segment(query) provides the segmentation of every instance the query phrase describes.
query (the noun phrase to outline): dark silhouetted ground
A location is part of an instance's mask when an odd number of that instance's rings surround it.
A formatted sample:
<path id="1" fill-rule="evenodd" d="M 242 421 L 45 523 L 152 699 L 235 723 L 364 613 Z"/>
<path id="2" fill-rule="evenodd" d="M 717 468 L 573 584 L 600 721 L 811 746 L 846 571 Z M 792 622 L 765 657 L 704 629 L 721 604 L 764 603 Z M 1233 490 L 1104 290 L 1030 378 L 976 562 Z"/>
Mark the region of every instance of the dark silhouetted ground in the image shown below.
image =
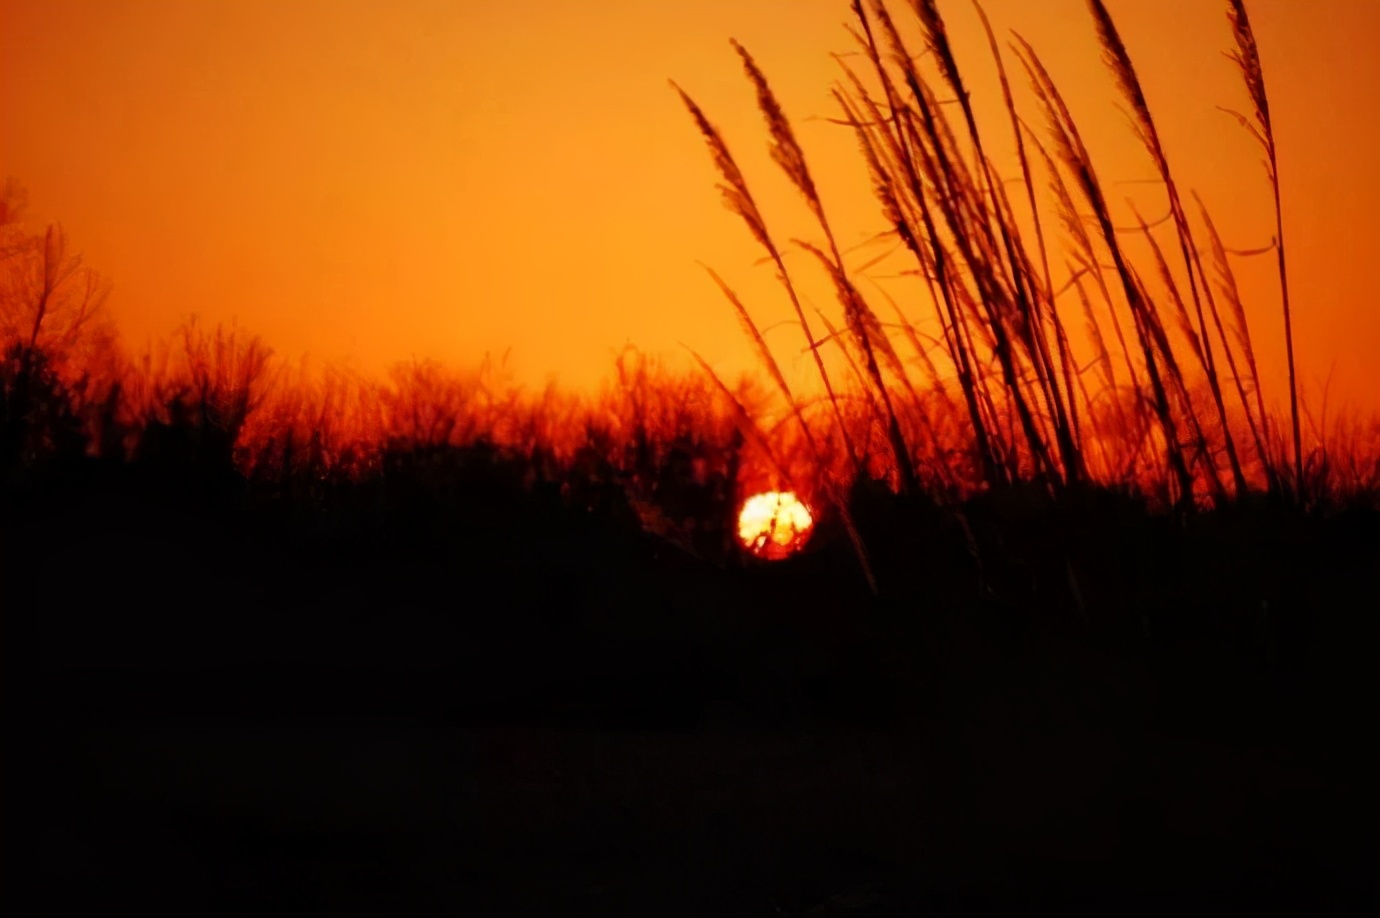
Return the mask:
<path id="1" fill-rule="evenodd" d="M 775 565 L 696 559 L 625 524 L 511 491 L 403 502 L 362 487 L 314 507 L 254 503 L 237 491 L 187 491 L 114 467 L 8 491 L 3 517 L 4 907 L 6 914 L 647 915 L 1374 915 L 1377 910 L 1377 649 L 1380 645 L 1380 527 L 1373 512 L 1307 519 L 1257 507 L 1175 523 L 1106 496 L 1057 512 L 990 501 L 968 511 L 983 560 L 981 577 L 954 525 L 936 510 L 884 500 L 858 508 L 884 595 L 870 598 L 843 539 L 824 531 L 806 555 Z"/>

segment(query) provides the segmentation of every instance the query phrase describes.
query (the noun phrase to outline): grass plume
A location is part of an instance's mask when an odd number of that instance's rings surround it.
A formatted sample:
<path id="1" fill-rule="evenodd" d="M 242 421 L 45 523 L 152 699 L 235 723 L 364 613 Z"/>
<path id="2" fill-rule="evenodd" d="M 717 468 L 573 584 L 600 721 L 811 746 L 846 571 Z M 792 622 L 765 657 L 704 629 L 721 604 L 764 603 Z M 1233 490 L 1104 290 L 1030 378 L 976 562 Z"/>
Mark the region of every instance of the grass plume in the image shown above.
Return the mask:
<path id="1" fill-rule="evenodd" d="M 1302 497 L 1303 469 L 1299 405 L 1290 303 L 1276 144 L 1263 71 L 1254 34 L 1244 0 L 1228 0 L 1227 16 L 1235 41 L 1235 47 L 1228 55 L 1235 63 L 1246 85 L 1252 104 L 1252 114 L 1249 118 L 1233 110 L 1227 109 L 1259 143 L 1265 154 L 1266 169 L 1272 192 L 1275 218 L 1274 242 L 1282 303 L 1290 402 L 1290 413 L 1293 453 L 1293 478 L 1297 495 Z"/>

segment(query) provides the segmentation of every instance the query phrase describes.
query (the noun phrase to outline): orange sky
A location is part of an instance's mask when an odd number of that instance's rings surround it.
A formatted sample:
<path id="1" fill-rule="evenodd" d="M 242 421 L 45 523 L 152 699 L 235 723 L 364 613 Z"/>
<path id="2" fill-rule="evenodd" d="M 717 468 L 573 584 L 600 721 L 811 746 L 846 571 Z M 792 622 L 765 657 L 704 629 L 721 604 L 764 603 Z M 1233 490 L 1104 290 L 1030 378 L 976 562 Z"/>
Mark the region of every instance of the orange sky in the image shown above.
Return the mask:
<path id="1" fill-rule="evenodd" d="M 849 50 L 846 0 L 358 0 L 0 0 L 0 176 L 15 176 L 30 190 L 30 221 L 62 220 L 77 248 L 116 284 L 111 307 L 130 346 L 164 336 L 192 312 L 210 321 L 235 317 L 284 354 L 351 359 L 370 372 L 412 355 L 466 364 L 510 346 L 521 378 L 585 385 L 605 375 L 620 344 L 676 354 L 683 341 L 729 372 L 751 361 L 731 312 L 695 260 L 716 266 L 768 324 L 788 309 L 743 228 L 720 204 L 708 155 L 666 80 L 674 77 L 724 131 L 781 238 L 808 233 L 811 225 L 766 157 L 762 127 L 728 39 L 735 36 L 755 54 L 792 117 L 845 241 L 863 239 L 879 226 L 852 138 L 812 116 L 836 115 L 827 93 L 838 72 L 829 52 Z M 1334 395 L 1380 409 L 1380 315 L 1370 283 L 1379 242 L 1380 3 L 1357 0 L 1249 0 L 1277 124 L 1299 357 L 1310 386 L 1335 368 Z M 1272 236 L 1269 190 L 1251 142 L 1216 105 L 1247 105 L 1232 65 L 1222 55 L 1231 39 L 1219 0 L 1108 0 L 1142 78 L 1181 184 L 1201 191 L 1229 247 L 1258 248 Z M 1041 51 L 1085 132 L 1104 181 L 1159 214 L 1149 166 L 1118 111 L 1082 0 L 987 0 L 994 27 L 1019 31 Z M 1262 360 L 1278 369 L 1283 344 L 1271 263 L 1237 263 Z M 966 1 L 941 3 L 981 116 L 999 101 L 985 46 Z"/>

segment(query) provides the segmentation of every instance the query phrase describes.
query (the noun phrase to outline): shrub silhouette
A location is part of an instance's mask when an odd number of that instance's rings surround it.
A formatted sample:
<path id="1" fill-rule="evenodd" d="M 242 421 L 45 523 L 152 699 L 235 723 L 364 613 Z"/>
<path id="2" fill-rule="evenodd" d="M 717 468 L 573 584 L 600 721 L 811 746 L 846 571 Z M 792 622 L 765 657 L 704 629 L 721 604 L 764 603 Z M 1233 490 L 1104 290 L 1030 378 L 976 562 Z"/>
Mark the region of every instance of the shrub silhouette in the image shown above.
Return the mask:
<path id="1" fill-rule="evenodd" d="M 85 454 L 88 444 L 85 430 L 71 391 L 59 377 L 45 351 L 15 341 L 6 349 L 0 371 L 0 463 L 8 474 L 32 470 L 46 463 L 70 461 Z"/>

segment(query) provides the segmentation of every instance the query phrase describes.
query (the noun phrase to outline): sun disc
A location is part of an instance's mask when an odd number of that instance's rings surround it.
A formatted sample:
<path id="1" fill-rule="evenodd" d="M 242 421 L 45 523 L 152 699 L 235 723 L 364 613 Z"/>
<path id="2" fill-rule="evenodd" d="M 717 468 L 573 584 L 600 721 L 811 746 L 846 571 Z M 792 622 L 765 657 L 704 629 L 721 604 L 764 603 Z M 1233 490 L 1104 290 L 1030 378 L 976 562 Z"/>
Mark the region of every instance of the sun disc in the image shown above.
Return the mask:
<path id="1" fill-rule="evenodd" d="M 772 491 L 753 495 L 743 502 L 738 521 L 738 536 L 744 547 L 758 556 L 773 559 L 783 558 L 800 549 L 808 538 L 814 522 L 809 509 L 794 493 Z"/>

